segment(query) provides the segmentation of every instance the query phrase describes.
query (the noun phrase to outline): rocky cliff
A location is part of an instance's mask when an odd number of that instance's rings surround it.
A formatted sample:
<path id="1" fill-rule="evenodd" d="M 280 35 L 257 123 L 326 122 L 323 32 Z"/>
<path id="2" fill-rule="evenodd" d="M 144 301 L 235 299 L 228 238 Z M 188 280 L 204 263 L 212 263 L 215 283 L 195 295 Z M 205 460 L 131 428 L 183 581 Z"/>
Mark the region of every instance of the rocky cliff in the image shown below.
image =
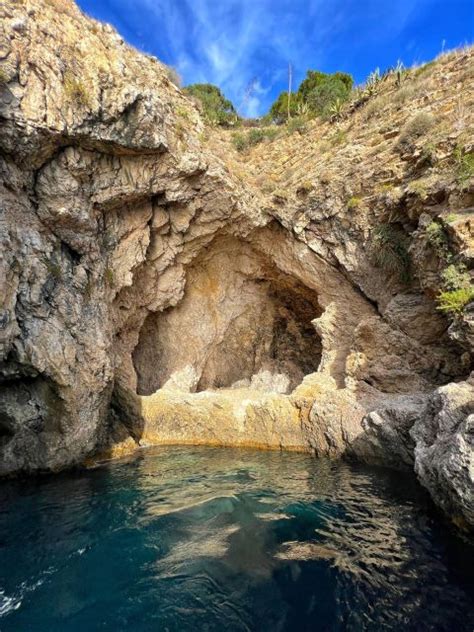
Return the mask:
<path id="1" fill-rule="evenodd" d="M 10 0 L 0 6 L 0 475 L 56 470 L 106 455 L 113 457 L 147 444 L 198 443 L 309 450 L 317 455 L 346 456 L 396 467 L 413 468 L 436 502 L 461 526 L 474 525 L 474 382 L 471 374 L 474 345 L 474 307 L 466 281 L 473 266 L 473 50 L 458 51 L 400 77 L 389 73 L 370 95 L 357 99 L 333 122 L 314 121 L 239 154 L 232 146 L 232 132 L 205 127 L 197 107 L 173 83 L 161 62 L 130 49 L 111 27 L 89 19 L 67 0 Z M 454 293 L 461 277 L 466 299 L 443 313 L 436 304 L 443 285 Z"/>

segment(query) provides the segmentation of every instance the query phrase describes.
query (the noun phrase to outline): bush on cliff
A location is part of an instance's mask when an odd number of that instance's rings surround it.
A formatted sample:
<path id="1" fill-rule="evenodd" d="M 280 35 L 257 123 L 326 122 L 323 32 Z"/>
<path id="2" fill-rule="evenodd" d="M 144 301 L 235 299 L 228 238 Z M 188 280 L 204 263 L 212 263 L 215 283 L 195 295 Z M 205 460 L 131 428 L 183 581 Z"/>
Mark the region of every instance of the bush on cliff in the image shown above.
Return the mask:
<path id="1" fill-rule="evenodd" d="M 217 86 L 210 84 L 201 84 L 197 83 L 188 86 L 184 88 L 184 92 L 198 101 L 202 108 L 203 114 L 210 124 L 226 126 L 232 125 L 239 121 L 239 117 L 231 101 L 226 98 Z"/>
<path id="2" fill-rule="evenodd" d="M 318 71 L 309 70 L 296 92 L 291 94 L 289 111 L 290 117 L 300 115 L 304 109 L 308 115 L 315 115 L 329 118 L 332 114 L 335 104 L 341 104 L 348 100 L 353 86 L 353 79 L 351 75 L 339 72 L 329 74 Z M 270 109 L 270 115 L 275 122 L 282 123 L 288 119 L 288 92 L 281 93 Z"/>

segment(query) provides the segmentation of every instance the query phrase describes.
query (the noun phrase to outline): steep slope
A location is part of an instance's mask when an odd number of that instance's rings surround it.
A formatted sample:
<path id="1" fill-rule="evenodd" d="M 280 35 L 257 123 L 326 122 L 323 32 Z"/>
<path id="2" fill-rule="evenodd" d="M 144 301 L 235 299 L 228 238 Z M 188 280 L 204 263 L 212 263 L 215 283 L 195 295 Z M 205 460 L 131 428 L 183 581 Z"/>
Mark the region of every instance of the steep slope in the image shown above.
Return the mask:
<path id="1" fill-rule="evenodd" d="M 474 524 L 473 467 L 473 381 L 468 378 L 472 365 L 474 304 L 467 304 L 449 318 L 437 309 L 436 299 L 448 273 L 466 279 L 473 262 L 473 185 L 469 162 L 473 146 L 473 51 L 468 50 L 443 57 L 428 68 L 408 73 L 400 87 L 394 75 L 387 76 L 367 102 L 355 101 L 337 122 L 308 122 L 305 128 L 239 154 L 232 147 L 231 132 L 206 128 L 195 105 L 174 86 L 164 65 L 127 47 L 114 30 L 87 18 L 71 3 L 39 0 L 7 3 L 0 8 L 0 179 L 1 183 L 0 474 L 60 469 L 100 455 L 117 455 L 150 443 L 211 443 L 308 450 L 321 454 L 352 456 L 397 467 L 413 467 L 436 501 L 461 524 Z"/>

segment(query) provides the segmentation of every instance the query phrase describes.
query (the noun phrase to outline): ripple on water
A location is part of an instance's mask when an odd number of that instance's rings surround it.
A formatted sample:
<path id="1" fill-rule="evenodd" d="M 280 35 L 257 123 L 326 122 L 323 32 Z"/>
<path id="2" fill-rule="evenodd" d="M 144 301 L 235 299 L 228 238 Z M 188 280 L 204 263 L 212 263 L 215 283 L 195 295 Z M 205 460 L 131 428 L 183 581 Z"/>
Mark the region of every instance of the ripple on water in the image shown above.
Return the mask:
<path id="1" fill-rule="evenodd" d="M 209 448 L 161 448 L 142 453 L 136 457 L 87 472 L 59 476 L 29 483 L 4 482 L 0 487 L 0 629 L 45 631 L 122 630 L 218 631 L 381 630 L 473 630 L 474 556 L 472 544 L 458 537 L 440 521 L 426 495 L 410 477 L 386 471 L 315 459 L 305 455 Z"/>

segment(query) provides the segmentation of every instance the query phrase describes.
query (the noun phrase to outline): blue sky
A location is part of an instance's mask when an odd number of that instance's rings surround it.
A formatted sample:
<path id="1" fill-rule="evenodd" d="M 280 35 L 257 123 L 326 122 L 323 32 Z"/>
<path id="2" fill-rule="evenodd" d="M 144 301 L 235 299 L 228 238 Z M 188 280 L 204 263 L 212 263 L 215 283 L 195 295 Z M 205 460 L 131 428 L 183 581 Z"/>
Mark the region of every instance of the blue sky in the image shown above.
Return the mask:
<path id="1" fill-rule="evenodd" d="M 79 0 L 78 4 L 88 15 L 113 24 L 127 42 L 177 68 L 185 83 L 208 82 L 218 85 L 244 116 L 256 116 L 264 114 L 279 92 L 286 89 L 288 63 L 292 64 L 296 87 L 310 68 L 330 72 L 339 70 L 351 73 L 359 84 L 376 66 L 382 69 L 395 64 L 399 58 L 407 65 L 430 60 L 443 49 L 449 49 L 474 40 L 474 0 Z"/>

